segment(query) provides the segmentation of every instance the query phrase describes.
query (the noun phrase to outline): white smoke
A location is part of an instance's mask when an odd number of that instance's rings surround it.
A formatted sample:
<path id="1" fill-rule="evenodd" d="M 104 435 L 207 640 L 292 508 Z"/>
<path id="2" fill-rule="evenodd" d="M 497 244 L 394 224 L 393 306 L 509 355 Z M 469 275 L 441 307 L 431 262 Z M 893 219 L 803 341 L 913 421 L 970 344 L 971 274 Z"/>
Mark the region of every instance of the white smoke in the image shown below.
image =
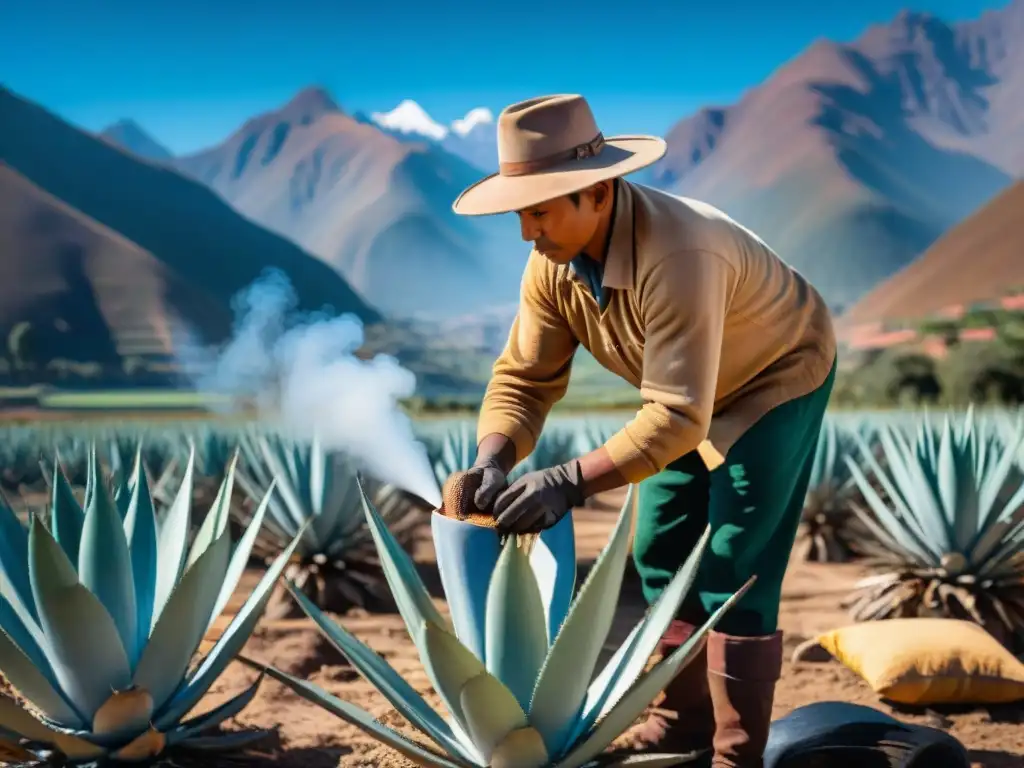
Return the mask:
<path id="1" fill-rule="evenodd" d="M 198 390 L 226 396 L 233 405 L 254 404 L 263 419 L 280 422 L 290 433 L 309 438 L 316 434 L 325 449 L 341 451 L 370 475 L 415 494 L 437 507 L 442 500 L 423 445 L 416 439 L 410 419 L 401 410 L 397 401 L 415 394 L 415 376 L 390 356 L 380 355 L 365 361 L 354 355 L 364 342 L 363 324 L 355 315 L 330 316 L 317 312 L 302 316 L 294 311 L 298 300 L 288 278 L 280 271 L 269 271 L 235 299 L 236 324 L 233 338 L 220 349 L 203 349 L 186 342 L 180 356 L 188 369 L 194 370 L 193 382 Z"/>

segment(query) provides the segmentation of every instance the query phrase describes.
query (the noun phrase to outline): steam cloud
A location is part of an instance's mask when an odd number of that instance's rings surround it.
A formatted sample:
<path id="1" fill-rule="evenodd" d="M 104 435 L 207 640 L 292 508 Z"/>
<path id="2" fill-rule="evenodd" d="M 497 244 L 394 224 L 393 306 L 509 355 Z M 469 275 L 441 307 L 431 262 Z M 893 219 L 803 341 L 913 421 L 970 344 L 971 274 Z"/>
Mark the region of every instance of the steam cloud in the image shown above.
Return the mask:
<path id="1" fill-rule="evenodd" d="M 316 434 L 324 448 L 341 451 L 367 473 L 417 495 L 437 507 L 441 503 L 440 494 L 424 448 L 415 437 L 410 419 L 400 409 L 397 401 L 415 393 L 415 376 L 390 356 L 378 355 L 371 360 L 361 360 L 354 355 L 364 341 L 363 323 L 354 315 L 331 316 L 317 312 L 301 316 L 295 312 L 297 297 L 287 277 L 279 271 L 269 271 L 235 298 L 236 323 L 234 337 L 220 350 L 185 343 L 180 355 L 198 390 L 228 396 L 234 406 L 254 402 L 262 417 L 280 421 L 290 433 L 309 438 Z"/>

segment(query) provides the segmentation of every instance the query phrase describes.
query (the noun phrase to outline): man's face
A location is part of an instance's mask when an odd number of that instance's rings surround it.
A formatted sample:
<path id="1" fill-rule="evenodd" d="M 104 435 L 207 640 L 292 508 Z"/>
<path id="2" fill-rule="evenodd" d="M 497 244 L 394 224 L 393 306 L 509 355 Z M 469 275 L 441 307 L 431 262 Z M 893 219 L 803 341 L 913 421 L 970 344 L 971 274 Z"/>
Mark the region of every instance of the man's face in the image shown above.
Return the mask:
<path id="1" fill-rule="evenodd" d="M 532 243 L 535 249 L 545 257 L 558 264 L 568 263 L 591 243 L 601 222 L 600 210 L 605 206 L 594 202 L 603 196 L 589 188 L 573 196 L 559 197 L 517 212 L 520 219 L 523 240 Z"/>

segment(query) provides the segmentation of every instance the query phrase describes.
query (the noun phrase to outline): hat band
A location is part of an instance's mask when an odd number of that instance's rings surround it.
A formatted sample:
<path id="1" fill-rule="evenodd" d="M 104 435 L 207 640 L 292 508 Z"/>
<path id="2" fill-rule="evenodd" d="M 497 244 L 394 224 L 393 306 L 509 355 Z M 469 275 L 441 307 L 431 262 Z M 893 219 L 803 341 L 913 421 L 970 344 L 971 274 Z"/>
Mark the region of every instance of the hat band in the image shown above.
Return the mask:
<path id="1" fill-rule="evenodd" d="M 560 152 L 544 157 L 530 160 L 515 162 L 503 162 L 499 164 L 499 174 L 508 177 L 527 175 L 544 171 L 564 163 L 596 156 L 602 151 L 605 141 L 603 134 L 599 132 L 595 138 L 588 142 Z"/>

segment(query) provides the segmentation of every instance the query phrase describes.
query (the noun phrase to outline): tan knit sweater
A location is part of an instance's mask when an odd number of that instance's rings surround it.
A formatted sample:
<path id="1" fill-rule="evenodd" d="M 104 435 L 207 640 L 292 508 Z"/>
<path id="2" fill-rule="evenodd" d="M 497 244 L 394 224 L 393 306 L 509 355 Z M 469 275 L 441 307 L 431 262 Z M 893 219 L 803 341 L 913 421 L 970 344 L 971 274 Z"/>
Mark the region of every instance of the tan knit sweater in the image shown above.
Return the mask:
<path id="1" fill-rule="evenodd" d="M 551 407 L 566 393 L 575 346 L 580 343 L 606 368 L 639 388 L 645 403 L 633 419 L 605 445 L 626 481 L 637 482 L 656 473 L 678 457 L 697 449 L 711 470 L 722 463 L 730 446 L 765 413 L 782 403 L 810 392 L 824 382 L 835 358 L 836 344 L 829 312 L 817 291 L 751 232 L 711 206 L 620 180 L 602 284 L 608 296 L 605 311 L 570 265 L 558 265 L 532 251 L 522 280 L 520 305 L 505 348 L 494 365 L 479 417 L 478 437 L 499 432 L 514 441 L 518 463 L 532 451 Z"/>

